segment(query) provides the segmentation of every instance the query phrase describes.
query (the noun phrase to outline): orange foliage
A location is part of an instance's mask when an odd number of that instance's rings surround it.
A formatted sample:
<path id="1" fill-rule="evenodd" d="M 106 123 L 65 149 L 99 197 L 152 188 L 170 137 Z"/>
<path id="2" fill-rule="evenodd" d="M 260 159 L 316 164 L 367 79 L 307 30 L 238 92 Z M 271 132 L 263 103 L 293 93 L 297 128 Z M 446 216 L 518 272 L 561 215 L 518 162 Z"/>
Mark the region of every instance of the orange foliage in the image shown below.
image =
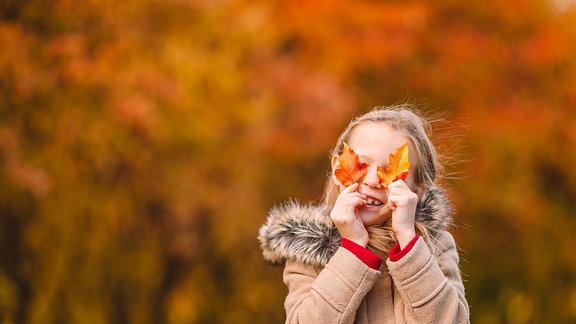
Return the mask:
<path id="1" fill-rule="evenodd" d="M 409 157 L 409 151 L 407 143 L 406 143 L 401 146 L 393 153 L 389 154 L 389 164 L 385 169 L 378 165 L 377 172 L 378 176 L 380 180 L 381 185 L 386 188 L 393 182 L 399 180 L 404 180 L 408 176 L 411 163 L 410 164 Z"/>
<path id="2" fill-rule="evenodd" d="M 336 177 L 342 185 L 347 186 L 351 185 L 357 182 L 366 175 L 367 169 L 366 163 L 359 163 L 359 159 L 357 154 L 345 143 L 343 143 L 343 150 L 342 154 L 338 158 L 339 166 L 334 173 Z"/>
<path id="3" fill-rule="evenodd" d="M 282 304 L 285 293 L 280 271 L 263 265 L 255 235 L 270 205 L 293 196 L 314 200 L 321 191 L 330 165 L 326 155 L 350 117 L 370 107 L 408 100 L 425 103 L 426 114 L 445 109 L 448 120 L 465 124 L 466 137 L 451 138 L 440 131 L 433 132 L 447 174 L 443 181 L 451 187 L 460 226 L 455 235 L 464 252 L 462 267 L 474 322 L 573 322 L 576 318 L 573 302 L 576 266 L 568 240 L 576 230 L 571 217 L 576 194 L 575 147 L 576 143 L 574 10 L 556 9 L 550 1 L 408 2 L 331 0 L 291 1 L 127 1 L 9 0 L 0 4 L 0 309 L 5 322 L 272 323 L 284 321 Z"/>

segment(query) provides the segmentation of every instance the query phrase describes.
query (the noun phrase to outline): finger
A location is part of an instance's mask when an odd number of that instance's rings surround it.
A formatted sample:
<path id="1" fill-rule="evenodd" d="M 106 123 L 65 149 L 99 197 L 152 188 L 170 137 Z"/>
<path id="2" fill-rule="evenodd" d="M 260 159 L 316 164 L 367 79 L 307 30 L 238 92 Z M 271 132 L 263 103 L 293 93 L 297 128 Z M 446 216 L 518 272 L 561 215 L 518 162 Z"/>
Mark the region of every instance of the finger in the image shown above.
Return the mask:
<path id="1" fill-rule="evenodd" d="M 342 189 L 342 193 L 350 193 L 356 191 L 358 189 L 359 185 L 358 183 L 354 183 L 350 185 L 343 190 Z"/>
<path id="2" fill-rule="evenodd" d="M 366 199 L 366 195 L 363 194 L 358 192 L 354 192 L 346 193 L 348 192 L 343 192 L 338 196 L 337 201 L 347 201 L 351 199 L 360 199 L 364 200 Z"/>
<path id="3" fill-rule="evenodd" d="M 388 204 L 389 208 L 395 211 L 399 207 L 400 207 L 405 204 L 404 203 L 406 194 L 405 194 L 404 190 L 396 188 L 396 189 L 391 191 L 388 197 Z"/>
<path id="4" fill-rule="evenodd" d="M 357 193 L 350 193 L 352 194 L 345 195 L 338 198 L 334 207 L 334 210 L 343 211 L 352 214 L 355 208 L 363 206 L 366 202 L 366 198 Z"/>
<path id="5" fill-rule="evenodd" d="M 404 207 L 408 205 L 409 199 L 406 195 L 402 194 L 393 194 L 388 197 L 388 199 L 389 207 L 394 208 L 394 209 Z"/>
<path id="6" fill-rule="evenodd" d="M 357 190 L 359 186 L 358 184 L 354 184 L 347 187 L 339 194 L 339 198 L 342 199 L 344 199 L 346 197 L 358 197 L 365 200 L 367 197 L 366 195 L 359 192 Z"/>
<path id="7" fill-rule="evenodd" d="M 406 189 L 410 190 L 410 189 L 407 184 L 406 184 L 404 180 L 400 179 L 393 182 L 388 186 L 389 190 L 391 190 L 395 188 L 398 189 Z"/>
<path id="8" fill-rule="evenodd" d="M 397 207 L 398 207 L 396 203 L 392 200 L 389 197 L 387 204 L 389 209 L 393 211 L 396 211 Z"/>
<path id="9" fill-rule="evenodd" d="M 349 196 L 342 198 L 341 201 L 344 204 L 353 205 L 355 206 L 360 204 L 364 204 L 366 201 L 366 199 L 359 194 L 354 194 L 354 193 Z"/>

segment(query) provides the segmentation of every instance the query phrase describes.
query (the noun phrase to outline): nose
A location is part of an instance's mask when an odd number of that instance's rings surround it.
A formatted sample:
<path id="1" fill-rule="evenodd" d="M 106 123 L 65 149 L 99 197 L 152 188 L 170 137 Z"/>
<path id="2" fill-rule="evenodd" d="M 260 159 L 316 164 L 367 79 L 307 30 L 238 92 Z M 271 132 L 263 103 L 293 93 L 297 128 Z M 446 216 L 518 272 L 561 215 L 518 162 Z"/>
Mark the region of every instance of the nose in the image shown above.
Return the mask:
<path id="1" fill-rule="evenodd" d="M 362 183 L 372 188 L 380 189 L 381 185 L 380 180 L 377 173 L 377 167 L 378 166 L 375 165 L 368 167 L 367 172 L 363 179 Z"/>

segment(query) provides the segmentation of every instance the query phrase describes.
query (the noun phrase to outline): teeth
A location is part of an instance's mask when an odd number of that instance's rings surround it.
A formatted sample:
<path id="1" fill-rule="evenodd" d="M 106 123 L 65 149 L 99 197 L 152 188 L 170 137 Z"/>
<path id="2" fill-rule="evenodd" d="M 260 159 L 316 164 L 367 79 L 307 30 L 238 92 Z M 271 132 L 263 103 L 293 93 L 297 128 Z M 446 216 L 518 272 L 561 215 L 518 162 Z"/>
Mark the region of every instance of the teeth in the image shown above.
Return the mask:
<path id="1" fill-rule="evenodd" d="M 382 202 L 368 198 L 366 202 L 367 205 L 371 205 L 378 206 L 382 205 Z"/>

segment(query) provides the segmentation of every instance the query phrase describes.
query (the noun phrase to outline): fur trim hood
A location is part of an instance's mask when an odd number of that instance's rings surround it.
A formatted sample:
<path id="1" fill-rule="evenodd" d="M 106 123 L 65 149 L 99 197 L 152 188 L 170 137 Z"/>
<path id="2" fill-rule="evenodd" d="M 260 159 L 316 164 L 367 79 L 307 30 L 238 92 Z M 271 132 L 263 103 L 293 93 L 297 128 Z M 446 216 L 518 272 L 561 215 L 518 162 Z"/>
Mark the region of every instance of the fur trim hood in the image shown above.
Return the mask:
<path id="1" fill-rule="evenodd" d="M 258 237 L 265 261 L 273 265 L 283 265 L 286 260 L 293 260 L 316 267 L 323 267 L 341 245 L 341 236 L 330 218 L 328 208 L 323 205 L 302 204 L 294 201 L 290 201 L 282 205 L 272 208 L 265 224 L 261 226 Z M 427 190 L 418 203 L 416 220 L 427 227 L 432 240 L 441 232 L 447 229 L 452 223 L 452 212 L 451 205 L 443 190 L 439 186 Z"/>

